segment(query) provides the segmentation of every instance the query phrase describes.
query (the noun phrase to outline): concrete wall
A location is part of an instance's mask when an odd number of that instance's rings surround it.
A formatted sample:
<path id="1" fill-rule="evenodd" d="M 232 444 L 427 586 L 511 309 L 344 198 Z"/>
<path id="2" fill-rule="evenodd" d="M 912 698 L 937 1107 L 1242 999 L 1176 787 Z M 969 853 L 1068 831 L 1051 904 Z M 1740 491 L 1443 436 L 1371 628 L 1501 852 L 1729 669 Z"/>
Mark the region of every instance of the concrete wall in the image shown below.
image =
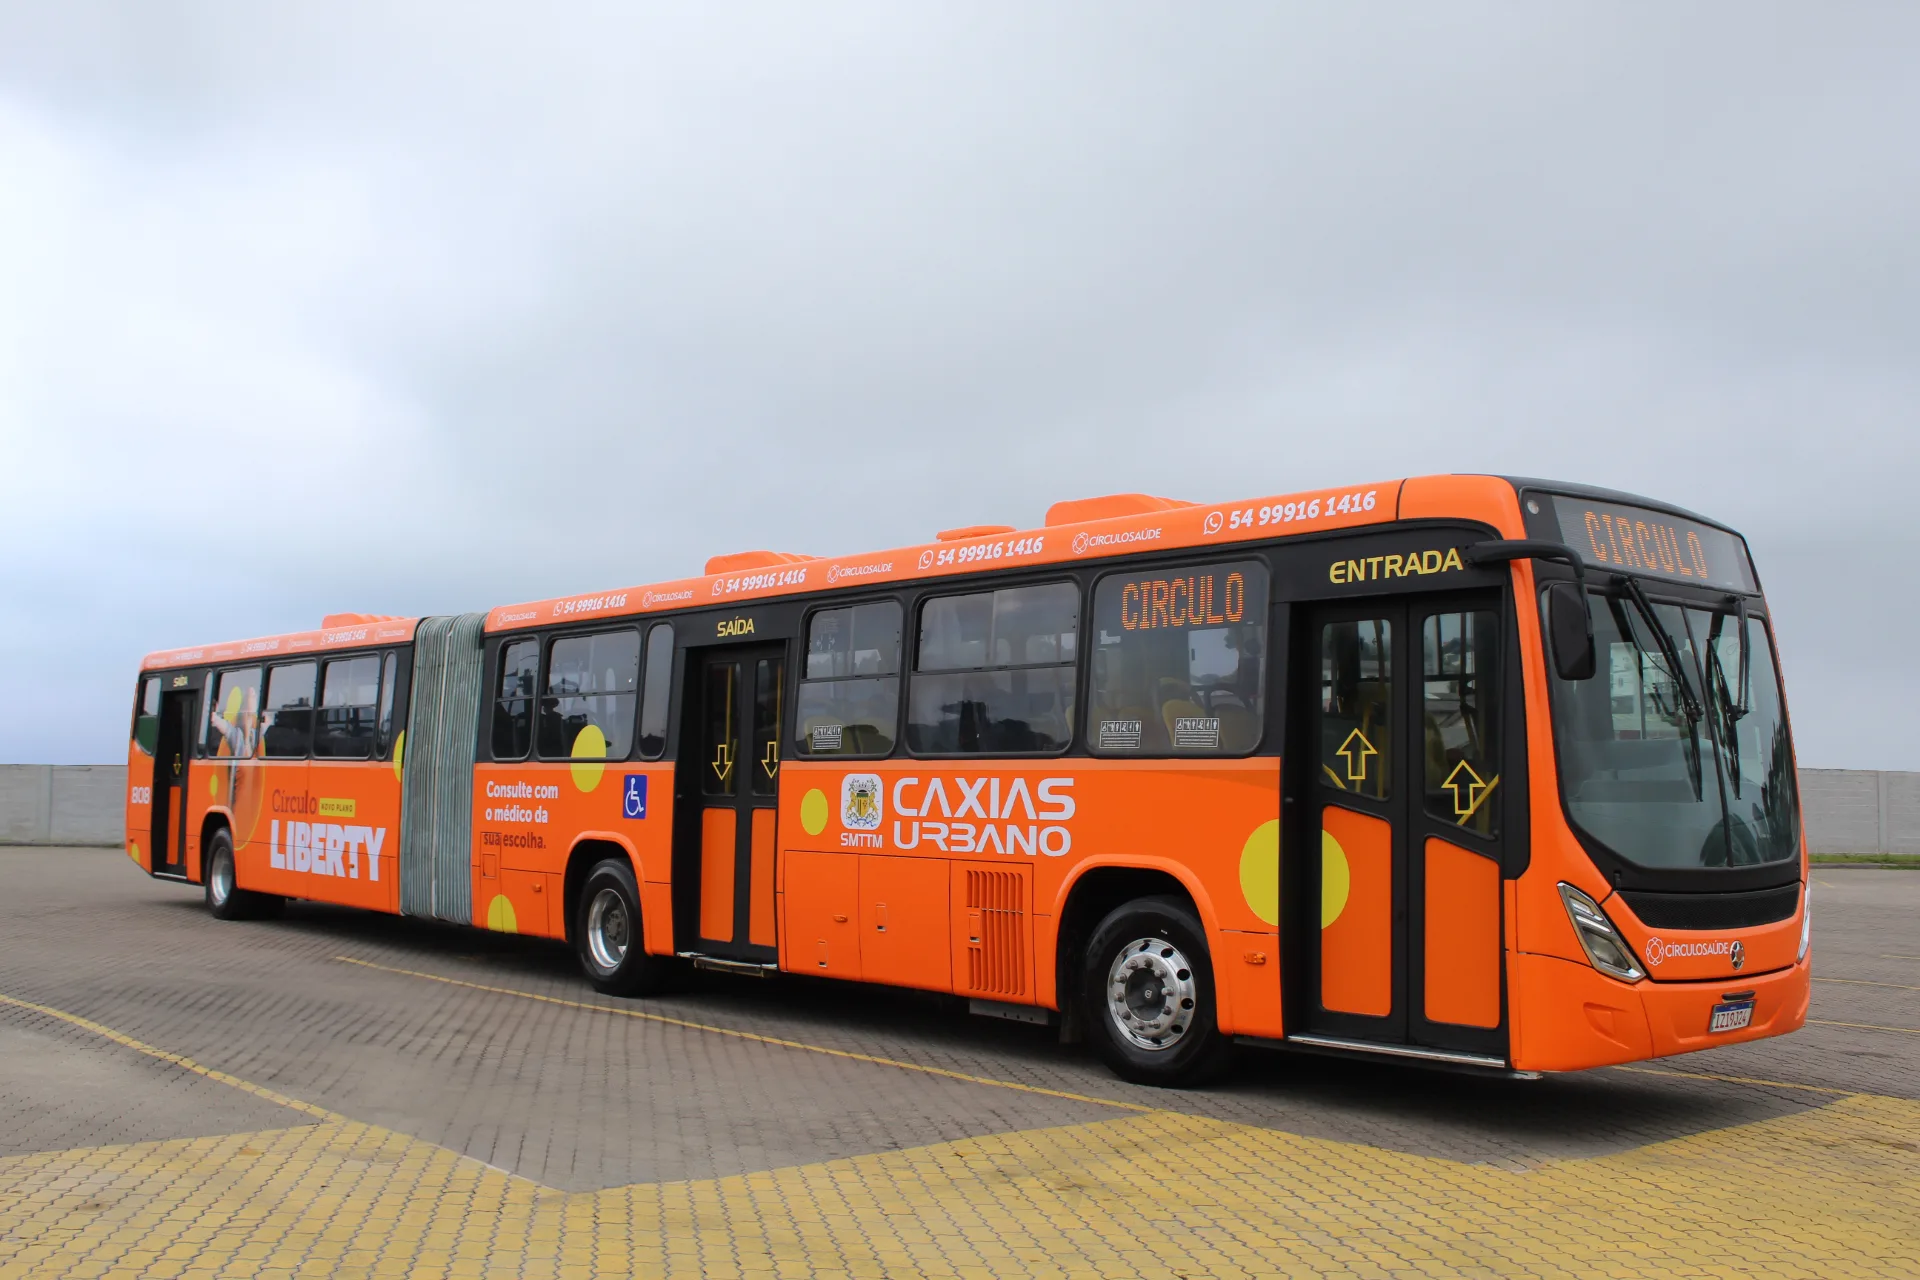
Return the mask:
<path id="1" fill-rule="evenodd" d="M 1920 772 L 1802 769 L 1799 774 L 1802 803 L 1810 851 L 1817 853 L 1884 853 L 1920 855 Z"/>
<path id="2" fill-rule="evenodd" d="M 125 766 L 0 765 L 0 844 L 61 845 L 118 845 L 124 842 Z M 1894 853 L 1920 856 L 1920 773 L 1908 772 L 1807 769 L 1800 772 L 1801 795 L 1810 850 L 1817 853 Z"/>
<path id="3" fill-rule="evenodd" d="M 86 766 L 0 765 L 0 844 L 55 845 L 120 845 L 125 839 L 124 814 L 128 773 L 124 765 Z"/>

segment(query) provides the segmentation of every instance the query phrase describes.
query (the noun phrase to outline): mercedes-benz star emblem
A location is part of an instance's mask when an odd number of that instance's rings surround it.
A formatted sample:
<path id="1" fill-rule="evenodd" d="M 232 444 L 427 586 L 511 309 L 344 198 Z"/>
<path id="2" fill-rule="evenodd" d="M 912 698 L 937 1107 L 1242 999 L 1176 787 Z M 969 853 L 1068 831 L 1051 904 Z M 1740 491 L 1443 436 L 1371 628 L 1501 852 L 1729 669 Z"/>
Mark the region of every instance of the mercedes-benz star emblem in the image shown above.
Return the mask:
<path id="1" fill-rule="evenodd" d="M 1732 943 L 1730 956 L 1732 967 L 1736 972 L 1741 970 L 1744 965 L 1744 946 L 1739 940 Z"/>

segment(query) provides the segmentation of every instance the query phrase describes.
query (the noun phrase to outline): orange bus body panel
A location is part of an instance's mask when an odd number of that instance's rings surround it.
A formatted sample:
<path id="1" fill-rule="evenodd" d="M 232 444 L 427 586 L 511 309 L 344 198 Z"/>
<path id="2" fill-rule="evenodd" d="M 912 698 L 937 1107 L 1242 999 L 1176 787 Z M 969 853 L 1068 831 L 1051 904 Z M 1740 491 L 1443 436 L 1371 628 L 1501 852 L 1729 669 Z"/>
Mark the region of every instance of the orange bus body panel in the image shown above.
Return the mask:
<path id="1" fill-rule="evenodd" d="M 700 885 L 700 931 L 702 937 L 721 942 L 731 942 L 734 934 L 737 812 L 734 808 L 711 807 L 702 812 L 701 880 Z"/>
<path id="2" fill-rule="evenodd" d="M 941 991 L 953 991 L 952 929 L 949 913 L 950 879 L 945 860 L 859 854 L 859 880 L 862 976 L 869 981 Z"/>
<path id="3" fill-rule="evenodd" d="M 130 858 L 145 871 L 153 870 L 152 855 L 154 846 L 151 835 L 153 809 L 151 798 L 156 770 L 155 759 L 144 751 L 137 742 L 129 741 L 127 762 L 128 790 L 125 800 L 125 841 Z"/>
<path id="4" fill-rule="evenodd" d="M 749 943 L 758 946 L 773 946 L 776 942 L 776 926 L 775 877 L 777 814 L 776 809 L 754 809 L 751 818 Z"/>
<path id="5" fill-rule="evenodd" d="M 1431 836 L 1425 846 L 1424 1013 L 1430 1021 L 1488 1028 L 1499 1026 L 1501 1002 L 1501 869 L 1494 860 Z"/>
<path id="6" fill-rule="evenodd" d="M 861 966 L 858 923 L 858 857 L 852 854 L 783 851 L 784 903 L 784 927 L 782 931 L 782 969 L 842 978 L 860 978 Z"/>
<path id="7" fill-rule="evenodd" d="M 1320 1002 L 1329 1011 L 1384 1017 L 1393 1012 L 1393 894 L 1392 829 L 1383 818 L 1335 807 L 1323 809 L 1323 897 L 1337 896 L 1336 884 L 1346 880 L 1345 903 L 1323 902 L 1320 941 Z"/>

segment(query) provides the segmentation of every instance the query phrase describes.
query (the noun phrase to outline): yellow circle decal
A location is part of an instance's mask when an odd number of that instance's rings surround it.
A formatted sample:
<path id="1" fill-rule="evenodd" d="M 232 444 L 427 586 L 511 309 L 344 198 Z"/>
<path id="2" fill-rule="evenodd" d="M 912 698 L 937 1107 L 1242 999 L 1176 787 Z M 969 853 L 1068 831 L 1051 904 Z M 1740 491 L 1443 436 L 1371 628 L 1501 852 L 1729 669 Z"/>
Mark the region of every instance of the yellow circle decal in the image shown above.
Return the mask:
<path id="1" fill-rule="evenodd" d="M 582 729 L 574 741 L 571 754 L 575 762 L 570 767 L 573 781 L 581 792 L 591 792 L 599 785 L 604 773 L 608 745 L 603 733 L 597 726 L 590 724 Z"/>
<path id="2" fill-rule="evenodd" d="M 217 771 L 209 773 L 208 782 L 208 790 L 210 798 L 217 801 L 220 795 L 220 780 L 219 775 Z"/>
<path id="3" fill-rule="evenodd" d="M 801 804 L 801 819 L 804 830 L 811 836 L 819 836 L 824 830 L 828 822 L 829 808 L 825 794 L 819 789 L 815 788 L 807 792 Z"/>
<path id="4" fill-rule="evenodd" d="M 1322 883 L 1321 922 L 1324 930 L 1340 917 L 1348 900 L 1350 889 L 1350 868 L 1344 849 L 1333 835 L 1322 829 L 1322 862 L 1321 877 Z"/>
<path id="5" fill-rule="evenodd" d="M 392 765 L 396 778 L 402 778 L 402 764 L 407 733 L 403 730 L 396 736 L 393 753 Z"/>
<path id="6" fill-rule="evenodd" d="M 139 846 L 137 842 L 131 842 L 129 848 L 130 858 L 137 863 L 140 861 L 141 855 Z"/>
<path id="7" fill-rule="evenodd" d="M 1277 925 L 1279 921 L 1278 893 L 1279 823 L 1275 818 L 1264 823 L 1254 830 L 1243 845 L 1239 866 L 1240 883 L 1245 900 L 1256 916 L 1269 925 Z"/>
<path id="8" fill-rule="evenodd" d="M 223 717 L 230 725 L 237 723 L 243 703 L 243 693 L 241 688 L 236 687 L 230 691 L 226 703 Z"/>
<path id="9" fill-rule="evenodd" d="M 496 894 L 490 902 L 487 913 L 487 927 L 492 930 L 509 933 L 517 933 L 517 917 L 511 902 L 505 895 Z"/>

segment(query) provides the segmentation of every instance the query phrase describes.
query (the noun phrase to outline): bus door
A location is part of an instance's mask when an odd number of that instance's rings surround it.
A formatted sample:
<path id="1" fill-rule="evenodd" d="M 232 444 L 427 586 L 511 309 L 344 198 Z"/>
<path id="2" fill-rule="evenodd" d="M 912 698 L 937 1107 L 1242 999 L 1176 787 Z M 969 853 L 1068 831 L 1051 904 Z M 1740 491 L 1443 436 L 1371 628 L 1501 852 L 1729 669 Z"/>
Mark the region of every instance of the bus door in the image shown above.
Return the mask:
<path id="1" fill-rule="evenodd" d="M 1506 1059 L 1502 910 L 1503 789 L 1501 606 L 1497 593 L 1463 593 L 1344 604 L 1310 612 L 1309 659 L 1297 695 L 1309 714 L 1304 894 L 1297 896 L 1290 926 L 1306 939 L 1304 1008 L 1308 1039 L 1362 1042 L 1435 1056 Z"/>
<path id="2" fill-rule="evenodd" d="M 692 695 L 687 722 L 690 751 L 682 751 L 676 773 L 693 773 L 679 806 L 697 813 L 697 824 L 686 820 L 676 833 L 681 852 L 674 862 L 691 875 L 676 874 L 676 917 L 693 927 L 675 933 L 696 938 L 693 953 L 771 966 L 777 962 L 775 922 L 775 851 L 786 650 L 785 644 L 693 649 Z"/>
<path id="3" fill-rule="evenodd" d="M 191 690 L 162 693 L 154 757 L 154 776 L 151 818 L 152 872 L 180 876 L 186 875 L 187 777 L 194 731 L 197 725 L 197 694 Z"/>

